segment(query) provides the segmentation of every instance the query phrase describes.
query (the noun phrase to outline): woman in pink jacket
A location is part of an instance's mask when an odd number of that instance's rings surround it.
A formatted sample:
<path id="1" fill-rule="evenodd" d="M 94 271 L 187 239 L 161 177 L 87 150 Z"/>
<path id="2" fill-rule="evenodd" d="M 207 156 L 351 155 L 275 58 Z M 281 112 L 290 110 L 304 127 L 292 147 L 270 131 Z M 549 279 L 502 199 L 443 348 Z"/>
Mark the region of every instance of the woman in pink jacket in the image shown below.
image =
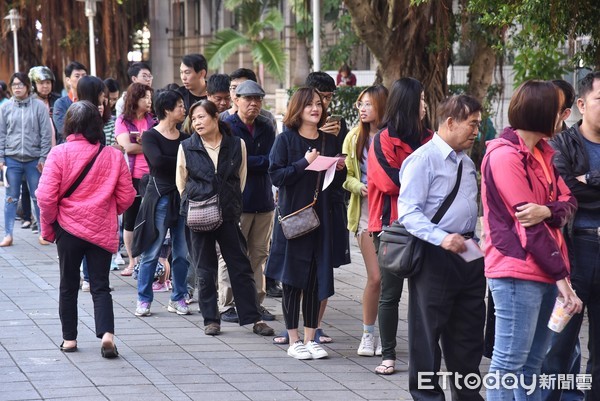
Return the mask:
<path id="1" fill-rule="evenodd" d="M 116 252 L 118 246 L 117 217 L 133 203 L 135 193 L 128 168 L 121 153 L 115 148 L 101 146 L 100 141 L 103 137 L 103 123 L 97 107 L 87 101 L 80 101 L 72 104 L 67 112 L 64 127 L 66 142 L 52 149 L 49 155 L 36 193 L 40 209 L 42 237 L 49 241 L 56 241 L 60 263 L 60 280 L 59 313 L 62 325 L 63 339 L 60 349 L 65 352 L 77 351 L 77 301 L 80 278 L 79 267 L 85 255 L 88 262 L 92 299 L 94 304 L 96 334 L 101 340 L 101 355 L 107 359 L 119 356 L 114 341 L 114 318 L 112 300 L 109 287 L 109 272 L 112 254 Z"/>
<path id="2" fill-rule="evenodd" d="M 583 305 L 570 285 L 567 249 L 561 230 L 573 216 L 577 206 L 577 202 L 552 163 L 553 149 L 546 143 L 561 122 L 560 111 L 564 98 L 558 88 L 548 81 L 527 81 L 516 90 L 509 105 L 508 116 L 511 126 L 506 128 L 499 138 L 488 142 L 487 151 L 482 164 L 482 199 L 484 211 L 485 249 L 485 272 L 495 305 L 495 341 L 490 368 L 491 381 L 486 380 L 488 401 L 541 400 L 541 388 L 535 385 L 533 393 L 529 392 L 533 382 L 540 374 L 541 368 L 551 337 L 547 326 L 557 295 L 563 298 L 567 314 L 580 313 Z M 513 378 L 515 382 L 514 386 L 500 385 Z"/>

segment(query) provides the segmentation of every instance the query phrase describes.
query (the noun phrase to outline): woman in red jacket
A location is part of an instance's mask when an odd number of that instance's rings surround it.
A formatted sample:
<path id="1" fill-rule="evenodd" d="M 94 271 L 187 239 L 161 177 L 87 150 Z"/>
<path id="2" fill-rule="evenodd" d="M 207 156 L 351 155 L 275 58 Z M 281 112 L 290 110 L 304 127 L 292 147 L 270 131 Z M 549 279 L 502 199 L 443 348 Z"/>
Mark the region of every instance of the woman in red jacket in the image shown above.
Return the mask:
<path id="1" fill-rule="evenodd" d="M 400 187 L 399 172 L 403 161 L 416 149 L 431 139 L 433 133 L 425 127 L 426 106 L 422 84 L 414 78 L 403 78 L 393 83 L 387 102 L 383 123 L 384 128 L 376 134 L 368 153 L 367 185 L 368 191 L 369 216 L 368 231 L 372 232 L 376 250 L 379 245 L 379 234 L 384 226 L 388 226 L 398 219 L 397 202 Z M 403 279 L 381 270 L 381 291 L 378 310 L 379 320 L 380 339 L 382 350 L 382 363 L 376 369 L 376 373 L 386 375 L 394 372 L 396 355 L 395 351 L 399 301 L 402 293 Z"/>
<path id="2" fill-rule="evenodd" d="M 92 298 L 94 303 L 96 336 L 101 339 L 101 352 L 103 357 L 112 358 L 119 356 L 114 341 L 114 316 L 109 284 L 109 273 L 112 254 L 116 252 L 118 246 L 117 217 L 133 203 L 135 193 L 128 168 L 121 153 L 115 148 L 101 146 L 100 141 L 104 137 L 102 119 L 97 107 L 87 101 L 81 101 L 72 104 L 67 112 L 64 127 L 66 142 L 52 149 L 49 155 L 36 193 L 40 210 L 41 227 L 43 239 L 57 243 L 60 271 L 59 312 L 62 326 L 63 340 L 60 349 L 65 352 L 77 351 L 77 301 L 80 279 L 80 265 L 85 255 L 88 262 Z"/>

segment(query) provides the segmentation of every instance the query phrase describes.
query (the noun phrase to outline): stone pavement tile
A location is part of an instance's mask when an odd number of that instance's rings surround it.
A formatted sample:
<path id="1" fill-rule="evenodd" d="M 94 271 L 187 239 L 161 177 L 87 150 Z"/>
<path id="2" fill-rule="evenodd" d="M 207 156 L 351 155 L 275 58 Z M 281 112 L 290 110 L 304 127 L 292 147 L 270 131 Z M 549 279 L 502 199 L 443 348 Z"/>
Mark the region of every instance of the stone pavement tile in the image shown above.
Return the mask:
<path id="1" fill-rule="evenodd" d="M 217 392 L 208 390 L 206 391 L 196 392 L 188 391 L 187 395 L 196 401 L 208 401 L 206 400 L 215 401 L 247 401 L 251 400 L 247 396 L 236 391 L 229 391 Z"/>
<path id="2" fill-rule="evenodd" d="M 267 372 L 261 373 L 254 373 L 250 374 L 240 373 L 224 373 L 219 375 L 223 380 L 233 385 L 237 386 L 237 384 L 242 383 L 262 382 L 276 380 L 274 376 Z"/>
<path id="3" fill-rule="evenodd" d="M 216 383 L 206 383 L 196 384 L 192 383 L 182 384 L 178 384 L 177 387 L 182 391 L 189 395 L 189 393 L 200 390 L 205 391 L 208 393 L 217 392 L 229 392 L 238 391 L 235 387 L 228 383 L 224 382 L 218 382 Z M 206 398 L 206 400 L 212 400 L 212 396 L 211 398 Z"/>
<path id="4" fill-rule="evenodd" d="M 332 381 L 329 377 L 324 374 L 320 372 L 284 372 L 272 371 L 271 374 L 282 381 L 291 383 L 303 381 L 304 382 Z"/>
<path id="5" fill-rule="evenodd" d="M 214 351 L 200 351 L 190 352 L 195 358 L 202 361 L 209 360 L 217 359 L 218 358 L 226 360 L 234 360 L 242 357 L 241 353 L 234 350 L 228 349 L 230 350 Z"/>
<path id="6" fill-rule="evenodd" d="M 283 383 L 273 378 L 266 380 L 269 378 L 265 376 L 265 378 L 259 381 L 249 382 L 245 382 L 231 383 L 235 388 L 243 392 L 250 391 L 287 391 L 292 389 L 287 383 Z"/>
<path id="7" fill-rule="evenodd" d="M 296 391 L 292 390 L 276 391 L 264 390 L 266 391 L 245 391 L 244 393 L 249 399 L 259 401 L 271 401 L 269 400 L 277 401 L 300 400 L 306 400 L 307 398 L 301 394 Z"/>
<path id="8" fill-rule="evenodd" d="M 55 388 L 78 387 L 85 387 L 93 385 L 89 378 L 84 376 L 80 377 L 75 377 L 72 379 L 61 374 L 57 374 L 54 378 L 46 378 L 38 380 L 30 379 L 31 384 L 38 389 L 43 388 Z"/>
<path id="9" fill-rule="evenodd" d="M 11 386 L 9 391 L 4 390 L 0 392 L 0 401 L 10 401 L 33 400 L 42 400 L 42 398 L 33 386 L 29 383 L 19 383 L 19 386 Z M 3 386 L 5 390 L 7 388 Z"/>
<path id="10" fill-rule="evenodd" d="M 206 359 L 200 359 L 206 366 L 218 374 L 237 373 L 244 373 L 248 374 L 257 373 L 262 373 L 266 372 L 264 369 L 258 366 L 252 361 L 245 359 L 226 359 L 208 358 Z"/>
<path id="11" fill-rule="evenodd" d="M 105 398 L 98 389 L 92 386 L 81 387 L 70 386 L 62 388 L 52 387 L 48 388 L 40 387 L 36 387 L 44 399 L 57 398 L 76 398 L 82 400 L 87 400 L 92 397 L 99 397 L 103 399 Z"/>
<path id="12" fill-rule="evenodd" d="M 212 371 L 198 360 L 172 360 L 166 359 L 154 364 L 154 369 L 163 374 L 166 374 L 174 372 L 192 371 L 196 374 L 200 375 L 213 373 Z"/>
<path id="13" fill-rule="evenodd" d="M 320 390 L 301 391 L 299 392 L 309 400 L 320 401 L 326 400 L 329 401 L 353 401 L 364 400 L 366 399 L 353 392 L 348 390 L 344 391 L 325 391 L 318 389 Z"/>
<path id="14" fill-rule="evenodd" d="M 0 387 L 14 387 L 15 383 L 22 382 L 28 382 L 28 377 L 24 374 L 17 368 L 14 366 L 5 366 L 0 360 Z"/>
<path id="15" fill-rule="evenodd" d="M 227 383 L 220 377 L 214 373 L 211 374 L 207 373 L 200 373 L 195 369 L 192 371 L 187 371 L 184 369 L 178 374 L 165 374 L 165 378 L 174 384 L 178 385 L 181 384 L 201 384 L 210 383 L 214 384 L 223 383 Z"/>
<path id="16" fill-rule="evenodd" d="M 182 350 L 178 352 L 172 352 L 168 353 L 162 352 L 158 352 L 153 350 L 146 352 L 138 352 L 136 353 L 146 361 L 153 363 L 162 361 L 166 359 L 173 360 L 185 361 L 192 360 L 196 360 L 193 355 Z M 136 352 L 132 348 L 131 352 Z"/>
<path id="17" fill-rule="evenodd" d="M 412 401 L 412 397 L 409 392 L 400 388 L 392 390 L 380 390 L 376 391 L 368 390 L 355 390 L 355 393 L 360 396 L 367 400 L 372 401 L 394 400 L 397 401 Z M 445 399 L 449 400 L 452 398 L 448 397 Z"/>
<path id="18" fill-rule="evenodd" d="M 250 359 L 254 359 L 256 357 L 265 357 L 280 358 L 284 355 L 287 356 L 287 354 L 282 354 L 281 350 L 277 349 L 273 347 L 269 350 L 259 350 L 243 351 L 239 351 L 239 354 L 243 355 L 245 357 Z"/>
<path id="19" fill-rule="evenodd" d="M 346 390 L 346 387 L 338 382 L 329 378 L 322 374 L 323 378 L 320 380 L 306 380 L 292 377 L 288 380 L 285 381 L 289 386 L 295 390 L 299 391 L 322 390 Z"/>

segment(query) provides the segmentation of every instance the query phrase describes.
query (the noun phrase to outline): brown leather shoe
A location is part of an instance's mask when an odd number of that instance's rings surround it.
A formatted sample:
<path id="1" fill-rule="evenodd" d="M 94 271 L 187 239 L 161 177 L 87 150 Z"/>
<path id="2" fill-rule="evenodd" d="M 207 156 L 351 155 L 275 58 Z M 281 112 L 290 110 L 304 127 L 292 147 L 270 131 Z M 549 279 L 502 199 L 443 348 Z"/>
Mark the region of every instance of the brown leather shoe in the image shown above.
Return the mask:
<path id="1" fill-rule="evenodd" d="M 254 324 L 253 328 L 253 332 L 256 334 L 263 336 L 273 336 L 274 334 L 274 330 L 264 322 L 259 322 Z"/>
<path id="2" fill-rule="evenodd" d="M 3 247 L 12 246 L 13 242 L 13 237 L 9 235 L 5 237 L 4 238 L 0 243 L 0 247 Z"/>
<path id="3" fill-rule="evenodd" d="M 217 323 L 209 323 L 205 328 L 204 330 L 206 335 L 214 336 L 219 335 L 221 331 L 220 329 L 220 325 Z"/>

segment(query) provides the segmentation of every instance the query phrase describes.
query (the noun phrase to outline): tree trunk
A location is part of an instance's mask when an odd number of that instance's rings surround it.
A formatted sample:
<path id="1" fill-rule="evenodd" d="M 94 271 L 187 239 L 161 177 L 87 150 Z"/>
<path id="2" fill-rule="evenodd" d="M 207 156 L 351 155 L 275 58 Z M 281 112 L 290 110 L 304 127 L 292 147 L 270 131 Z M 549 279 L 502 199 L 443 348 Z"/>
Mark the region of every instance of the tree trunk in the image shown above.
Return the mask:
<path id="1" fill-rule="evenodd" d="M 467 93 L 476 98 L 483 103 L 485 100 L 489 87 L 493 80 L 493 75 L 496 62 L 496 51 L 490 45 L 483 35 L 471 35 L 475 45 L 474 56 L 469 67 L 468 78 L 468 86 Z"/>
<path id="2" fill-rule="evenodd" d="M 295 45 L 295 55 L 294 68 L 292 72 L 292 87 L 296 87 L 304 85 L 306 78 L 310 74 L 309 50 L 305 39 L 300 37 L 296 36 Z"/>
<path id="3" fill-rule="evenodd" d="M 358 0 L 344 0 L 352 17 L 353 25 L 357 34 L 366 44 L 379 62 L 379 70 L 384 85 L 389 88 L 394 81 L 402 77 L 414 77 L 422 82 L 429 107 L 429 121 L 435 126 L 435 113 L 439 102 L 447 95 L 447 75 L 453 26 L 452 0 L 431 0 L 417 6 L 411 5 L 409 0 L 370 1 Z"/>

